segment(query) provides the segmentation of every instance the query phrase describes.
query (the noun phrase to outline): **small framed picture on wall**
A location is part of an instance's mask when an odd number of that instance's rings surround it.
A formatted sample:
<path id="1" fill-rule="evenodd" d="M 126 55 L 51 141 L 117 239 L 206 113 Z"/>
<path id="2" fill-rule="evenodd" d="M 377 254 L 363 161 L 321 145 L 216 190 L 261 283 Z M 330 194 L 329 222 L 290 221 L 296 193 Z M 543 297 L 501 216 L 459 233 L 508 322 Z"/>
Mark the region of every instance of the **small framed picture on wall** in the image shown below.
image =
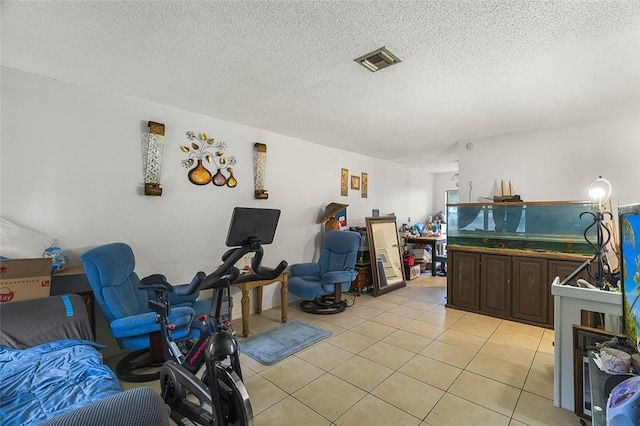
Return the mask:
<path id="1" fill-rule="evenodd" d="M 360 176 L 351 175 L 351 189 L 354 190 L 360 190 Z"/>
<path id="2" fill-rule="evenodd" d="M 341 171 L 341 196 L 348 196 L 348 184 L 349 174 L 348 169 L 342 168 Z"/>
<path id="3" fill-rule="evenodd" d="M 363 172 L 362 174 L 361 181 L 361 197 L 363 198 L 367 198 L 368 196 L 368 174 Z"/>

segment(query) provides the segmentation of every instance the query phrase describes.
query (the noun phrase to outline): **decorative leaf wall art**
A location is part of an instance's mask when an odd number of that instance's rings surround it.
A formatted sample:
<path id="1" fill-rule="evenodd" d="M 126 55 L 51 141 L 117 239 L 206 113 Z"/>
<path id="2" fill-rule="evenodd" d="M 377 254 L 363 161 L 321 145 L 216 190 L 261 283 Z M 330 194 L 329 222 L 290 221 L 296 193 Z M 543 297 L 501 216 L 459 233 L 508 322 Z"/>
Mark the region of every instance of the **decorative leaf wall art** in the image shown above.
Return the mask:
<path id="1" fill-rule="evenodd" d="M 188 173 L 188 178 L 190 182 L 196 185 L 205 185 L 212 183 L 216 186 L 227 186 L 232 188 L 237 186 L 237 181 L 233 175 L 233 170 L 231 166 L 236 165 L 236 158 L 225 154 L 227 147 L 226 143 L 208 137 L 204 132 L 197 135 L 192 131 L 187 131 L 186 134 L 189 144 L 181 146 L 181 150 L 188 155 L 188 158 L 182 161 L 182 165 L 186 168 L 190 169 Z M 203 163 L 211 164 L 216 171 L 213 175 Z M 227 177 L 223 171 L 229 174 Z"/>

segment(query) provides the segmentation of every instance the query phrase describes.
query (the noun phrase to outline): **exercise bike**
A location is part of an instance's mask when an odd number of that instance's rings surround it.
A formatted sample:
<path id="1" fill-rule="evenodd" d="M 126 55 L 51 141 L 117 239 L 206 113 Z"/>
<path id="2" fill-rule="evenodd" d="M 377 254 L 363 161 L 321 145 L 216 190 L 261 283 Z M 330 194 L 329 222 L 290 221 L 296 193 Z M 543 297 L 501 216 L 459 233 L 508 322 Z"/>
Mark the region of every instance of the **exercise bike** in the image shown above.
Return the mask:
<path id="1" fill-rule="evenodd" d="M 280 210 L 235 208 L 227 239 L 227 246 L 240 245 L 227 251 L 222 257 L 223 263 L 212 273 L 208 275 L 199 271 L 188 285 L 171 286 L 163 275 L 157 274 L 141 279 L 140 288 L 155 292 L 156 300 L 149 300 L 149 306 L 158 316 L 166 362 L 162 365 L 160 372 L 161 395 L 171 409 L 171 418 L 179 424 L 220 425 L 253 425 L 253 413 L 248 393 L 243 383 L 237 342 L 231 328 L 230 320 L 224 316 L 222 310 L 225 299 L 230 313 L 230 298 L 223 295 L 229 293 L 231 285 L 243 282 L 277 278 L 288 265 L 284 260 L 274 269 L 263 267 L 261 263 L 263 255 L 262 245 L 272 243 Z M 168 321 L 170 310 L 168 295 L 171 291 L 178 295 L 188 295 L 206 289 L 212 289 L 211 311 L 208 317 L 202 316 L 198 318 L 202 325 L 198 340 L 187 350 L 183 343 L 175 342 L 171 336 L 172 325 Z M 250 253 L 254 253 L 250 273 L 241 275 L 235 264 Z M 205 368 L 198 379 L 197 374 L 204 364 Z"/>

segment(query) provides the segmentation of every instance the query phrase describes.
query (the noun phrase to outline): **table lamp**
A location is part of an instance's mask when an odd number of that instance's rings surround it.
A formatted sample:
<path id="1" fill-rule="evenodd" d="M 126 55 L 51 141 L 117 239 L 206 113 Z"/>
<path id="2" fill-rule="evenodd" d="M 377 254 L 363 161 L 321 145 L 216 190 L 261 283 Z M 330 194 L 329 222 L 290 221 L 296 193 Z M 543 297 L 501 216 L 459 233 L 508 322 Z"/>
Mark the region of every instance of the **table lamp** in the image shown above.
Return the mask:
<path id="1" fill-rule="evenodd" d="M 589 274 L 596 282 L 597 288 L 602 288 L 606 283 L 606 276 L 611 272 L 605 256 L 605 248 L 611 238 L 611 233 L 604 223 L 606 218 L 612 219 L 612 214 L 604 209 L 610 197 L 612 188 L 609 181 L 600 177 L 593 181 L 589 187 L 589 196 L 593 204 L 593 211 L 584 212 L 580 214 L 580 219 L 585 215 L 591 215 L 594 221 L 585 229 L 584 234 L 585 240 L 594 248 L 595 254 L 591 261 L 597 261 L 598 271 L 596 276 Z M 593 227 L 595 228 L 596 236 L 596 242 L 595 244 L 589 239 L 587 235 Z"/>
<path id="2" fill-rule="evenodd" d="M 590 184 L 589 189 L 589 196 L 595 207 L 598 211 L 603 211 L 605 205 L 608 201 L 610 197 L 612 188 L 610 182 L 600 176 Z"/>

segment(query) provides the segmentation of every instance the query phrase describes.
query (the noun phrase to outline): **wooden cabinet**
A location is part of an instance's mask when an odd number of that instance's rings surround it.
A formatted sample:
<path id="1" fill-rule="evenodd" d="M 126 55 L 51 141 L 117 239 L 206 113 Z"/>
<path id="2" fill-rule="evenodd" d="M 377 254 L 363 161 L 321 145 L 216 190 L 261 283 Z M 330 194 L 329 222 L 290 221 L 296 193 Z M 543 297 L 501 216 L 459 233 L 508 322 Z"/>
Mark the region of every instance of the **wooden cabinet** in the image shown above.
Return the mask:
<path id="1" fill-rule="evenodd" d="M 498 315 L 499 316 L 511 316 L 511 257 L 507 256 L 483 254 L 481 257 L 481 266 L 480 307 L 481 311 Z"/>
<path id="2" fill-rule="evenodd" d="M 550 281 L 547 281 L 547 260 L 538 258 L 517 257 L 513 257 L 512 262 L 513 269 L 512 304 L 512 316 L 517 319 L 543 324 L 548 324 L 548 300 L 550 297 Z"/>
<path id="3" fill-rule="evenodd" d="M 351 290 L 356 291 L 358 296 L 360 296 L 362 292 L 362 289 L 372 285 L 371 274 L 371 268 L 370 263 L 366 265 L 356 265 L 355 269 L 358 271 L 358 275 L 351 285 Z"/>
<path id="4" fill-rule="evenodd" d="M 578 268 L 585 260 L 579 256 L 567 256 L 562 254 L 529 252 L 520 250 L 465 248 L 449 245 L 448 250 L 449 266 L 447 288 L 447 306 L 480 313 L 530 324 L 553 327 L 553 298 L 551 294 L 551 282 L 558 275 L 561 280 Z"/>
<path id="5" fill-rule="evenodd" d="M 479 310 L 479 293 L 480 287 L 479 283 L 480 257 L 477 253 L 456 252 L 448 258 L 450 263 L 449 267 L 452 272 L 448 274 L 448 278 L 453 284 L 447 287 L 447 295 L 449 303 L 454 306 L 475 310 Z"/>

